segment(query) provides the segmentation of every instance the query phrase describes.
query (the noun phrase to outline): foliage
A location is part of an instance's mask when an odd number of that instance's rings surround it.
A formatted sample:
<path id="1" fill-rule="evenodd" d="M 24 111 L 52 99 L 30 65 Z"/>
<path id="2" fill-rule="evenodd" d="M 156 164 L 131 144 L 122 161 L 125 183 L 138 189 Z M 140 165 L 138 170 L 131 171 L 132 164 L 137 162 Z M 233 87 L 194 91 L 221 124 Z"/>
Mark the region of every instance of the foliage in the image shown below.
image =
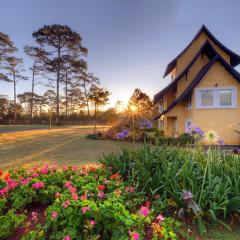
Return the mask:
<path id="1" fill-rule="evenodd" d="M 135 191 L 135 187 L 124 183 L 120 174 L 112 174 L 111 169 L 100 165 L 91 165 L 85 166 L 79 169 L 76 167 L 65 167 L 61 170 L 55 166 L 46 166 L 39 168 L 34 168 L 28 171 L 24 169 L 13 170 L 8 173 L 1 173 L 2 177 L 0 181 L 0 205 L 2 210 L 0 216 L 0 222 L 3 221 L 0 227 L 1 237 L 4 238 L 8 237 L 19 224 L 23 224 L 25 218 L 22 214 L 14 214 L 13 209 L 15 209 L 19 212 L 24 212 L 27 208 L 33 204 L 46 207 L 45 214 L 41 213 L 33 212 L 28 220 L 33 223 L 33 227 L 25 231 L 22 239 L 107 239 L 143 239 L 146 234 L 145 227 L 151 228 L 151 224 L 154 218 L 154 211 L 150 209 L 149 203 L 144 204 L 146 197 L 142 194 Z M 176 234 L 172 227 L 176 222 L 172 219 L 167 217 L 166 222 L 161 218 L 162 234 L 167 237 L 164 239 L 176 239 Z M 46 215 L 45 219 L 43 223 L 39 222 L 39 218 Z M 3 213 L 7 211 L 7 215 Z"/>
<path id="2" fill-rule="evenodd" d="M 143 191 L 152 198 L 155 203 L 155 207 L 159 210 L 164 210 L 175 209 L 179 211 L 179 215 L 183 218 L 191 217 L 198 222 L 201 232 L 204 232 L 203 218 L 213 220 L 211 221 L 221 223 L 226 226 L 221 220 L 226 218 L 232 214 L 240 212 L 240 158 L 236 155 L 232 155 L 211 151 L 205 152 L 200 149 L 189 150 L 157 145 L 158 146 L 146 146 L 142 149 L 136 150 L 123 150 L 121 154 L 113 154 L 105 157 L 102 161 L 106 166 L 111 166 L 113 171 L 121 174 L 125 180 L 134 185 L 138 186 L 138 191 Z M 185 202 L 183 195 L 183 191 L 189 191 L 192 195 L 191 202 Z"/>
<path id="3" fill-rule="evenodd" d="M 0 237 L 1 239 L 5 239 L 7 237 L 12 235 L 13 234 L 13 230 L 20 226 L 26 218 L 27 217 L 22 214 L 15 214 L 13 210 L 9 210 L 6 214 L 0 216 Z"/>
<path id="4" fill-rule="evenodd" d="M 67 25 L 62 25 L 54 24 L 52 25 L 45 25 L 37 31 L 33 32 L 33 37 L 40 46 L 44 48 L 46 52 L 48 52 L 50 56 L 46 62 L 49 72 L 56 73 L 56 86 L 57 84 L 56 93 L 56 121 L 58 121 L 60 109 L 60 87 L 61 77 L 62 71 L 66 71 L 66 64 L 64 64 L 64 61 L 70 54 L 72 52 L 74 56 L 80 56 L 80 54 L 87 54 L 87 49 L 81 46 L 81 41 L 82 41 L 81 37 L 78 33 L 74 31 Z"/>
<path id="5" fill-rule="evenodd" d="M 141 91 L 142 90 L 138 89 L 139 88 L 135 89 L 131 97 L 130 98 L 129 103 L 129 107 L 134 106 L 137 108 L 137 112 L 141 114 L 141 113 L 145 113 L 149 111 L 152 107 L 153 106 L 152 102 L 147 94 Z"/>
<path id="6" fill-rule="evenodd" d="M 95 119 L 94 123 L 95 127 L 94 132 L 96 131 L 97 119 L 97 114 L 100 106 L 103 106 L 107 104 L 109 100 L 110 91 L 109 93 L 109 91 L 99 87 L 95 85 L 93 85 L 90 90 L 89 97 L 90 102 L 92 102 L 94 106 L 94 115 Z"/>

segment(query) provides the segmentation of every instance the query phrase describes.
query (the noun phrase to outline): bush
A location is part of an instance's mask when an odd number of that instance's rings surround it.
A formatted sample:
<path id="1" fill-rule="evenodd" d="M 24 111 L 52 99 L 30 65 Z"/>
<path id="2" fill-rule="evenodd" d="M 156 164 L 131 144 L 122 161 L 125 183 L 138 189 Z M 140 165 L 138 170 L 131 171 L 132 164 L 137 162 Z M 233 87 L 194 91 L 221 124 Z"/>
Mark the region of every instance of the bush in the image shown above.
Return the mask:
<path id="1" fill-rule="evenodd" d="M 114 154 L 103 157 L 102 162 L 107 166 L 111 166 L 113 171 L 121 174 L 125 180 L 138 186 L 138 191 L 144 192 L 151 197 L 158 211 L 171 209 L 179 211 L 179 214 L 184 213 L 182 217 L 191 216 L 198 220 L 198 224 L 202 226 L 202 218 L 209 219 L 215 222 L 221 222 L 222 217 L 225 219 L 232 214 L 240 212 L 240 158 L 236 155 L 228 155 L 221 153 L 212 151 L 206 152 L 200 149 L 196 149 L 192 150 L 158 145 L 154 147 L 146 145 L 144 148 L 137 150 L 124 150 L 119 154 Z"/>
<path id="2" fill-rule="evenodd" d="M 54 166 L 44 166 L 39 169 L 33 169 L 29 171 L 22 169 L 13 170 L 6 174 L 3 174 L 0 180 L 0 238 L 4 239 L 10 236 L 20 224 L 23 226 L 21 239 L 25 240 L 64 239 L 83 239 L 81 240 L 108 239 L 116 240 L 123 239 L 143 239 L 146 235 L 146 226 L 153 232 L 151 225 L 157 213 L 150 209 L 149 204 L 145 204 L 146 200 L 146 196 L 135 191 L 135 187 L 123 181 L 120 174 L 112 174 L 111 169 L 98 165 L 90 165 L 79 169 L 76 167 L 66 167 L 59 169 Z M 162 219 L 155 223 L 162 229 L 161 233 L 169 237 L 166 239 L 176 239 L 175 228 L 180 225 L 173 219 L 168 217 L 166 221 Z M 32 205 L 37 206 L 43 206 L 46 211 L 32 212 Z M 27 214 L 27 222 L 25 222 L 26 216 L 19 213 L 26 213 L 31 212 L 31 216 Z M 13 210 L 17 209 L 18 214 Z M 159 239 L 157 235 L 155 239 Z"/>

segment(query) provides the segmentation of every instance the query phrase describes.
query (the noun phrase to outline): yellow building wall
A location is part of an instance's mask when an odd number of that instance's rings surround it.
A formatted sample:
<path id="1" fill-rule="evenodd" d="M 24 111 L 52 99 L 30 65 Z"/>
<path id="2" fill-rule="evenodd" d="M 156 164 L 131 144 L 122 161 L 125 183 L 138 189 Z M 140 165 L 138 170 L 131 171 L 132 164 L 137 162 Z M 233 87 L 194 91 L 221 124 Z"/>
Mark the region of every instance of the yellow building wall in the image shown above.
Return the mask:
<path id="1" fill-rule="evenodd" d="M 202 56 L 204 57 L 200 56 L 198 58 L 189 70 L 187 75 L 187 79 L 186 76 L 184 76 L 178 81 L 177 86 L 177 92 L 176 96 L 178 97 L 182 94 L 192 81 L 198 73 L 203 66 L 209 61 L 208 57 L 205 55 Z"/>
<path id="2" fill-rule="evenodd" d="M 213 130 L 217 133 L 220 138 L 224 139 L 225 144 L 240 144 L 240 138 L 239 134 L 235 133 L 234 130 L 239 130 L 240 114 L 240 84 L 226 71 L 220 63 L 216 62 L 210 69 L 208 72 L 197 86 L 194 91 L 193 102 L 194 100 L 193 109 L 193 125 L 198 126 L 205 132 Z M 211 88 L 216 86 L 219 87 L 236 87 L 237 91 L 237 108 L 225 109 L 196 109 L 196 88 Z"/>
<path id="3" fill-rule="evenodd" d="M 225 144 L 240 144 L 240 135 L 234 132 L 234 130 L 240 130 L 240 127 L 238 123 L 240 123 L 240 85 L 224 68 L 220 63 L 216 62 L 196 87 L 193 92 L 192 97 L 192 109 L 186 109 L 185 102 L 183 101 L 177 104 L 175 107 L 165 114 L 165 133 L 169 136 L 171 136 L 173 125 L 171 121 L 171 117 L 177 117 L 178 121 L 178 133 L 181 134 L 185 132 L 185 123 L 187 119 L 192 119 L 193 123 L 193 126 L 201 128 L 205 133 L 211 130 L 214 130 L 220 138 L 224 140 Z M 217 85 L 219 87 L 235 87 L 237 90 L 237 108 L 215 109 L 196 109 L 196 88 L 213 88 Z"/>
<path id="4" fill-rule="evenodd" d="M 199 50 L 206 40 L 208 40 L 219 54 L 229 63 L 230 63 L 230 56 L 225 52 L 220 49 L 216 44 L 212 42 L 204 32 L 202 32 L 198 37 L 188 48 L 177 60 L 176 75 L 177 76 L 179 75 L 190 62 Z"/>

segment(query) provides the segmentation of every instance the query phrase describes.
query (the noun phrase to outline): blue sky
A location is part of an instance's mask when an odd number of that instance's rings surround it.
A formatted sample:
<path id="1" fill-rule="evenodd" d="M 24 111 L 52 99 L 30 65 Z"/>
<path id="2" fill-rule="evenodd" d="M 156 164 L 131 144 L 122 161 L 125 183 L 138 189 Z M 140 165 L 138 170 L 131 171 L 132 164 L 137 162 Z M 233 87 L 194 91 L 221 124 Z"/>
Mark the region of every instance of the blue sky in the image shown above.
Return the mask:
<path id="1" fill-rule="evenodd" d="M 162 78 L 167 63 L 179 53 L 191 40 L 203 23 L 207 26 L 214 35 L 224 44 L 235 52 L 240 53 L 240 21 L 239 17 L 240 1 L 229 0 L 225 1 L 203 0 L 199 1 L 187 0 L 70 0 L 8 0 L 1 2 L 0 31 L 8 34 L 20 50 L 19 55 L 24 58 L 26 69 L 30 66 L 31 62 L 23 53 L 22 48 L 25 44 L 34 44 L 31 33 L 44 25 L 56 23 L 69 25 L 72 29 L 80 33 L 83 39 L 83 43 L 89 50 L 88 63 L 89 71 L 95 73 L 100 79 L 102 85 L 111 91 L 111 102 L 112 106 L 117 100 L 127 101 L 135 87 L 140 88 L 151 96 L 157 92 L 170 81 Z M 12 98 L 12 88 L 11 84 L 0 82 L 0 94 L 7 94 Z M 19 82 L 17 89 L 18 93 L 30 90 L 30 82 Z M 36 90 L 40 93 L 44 90 L 40 87 Z"/>

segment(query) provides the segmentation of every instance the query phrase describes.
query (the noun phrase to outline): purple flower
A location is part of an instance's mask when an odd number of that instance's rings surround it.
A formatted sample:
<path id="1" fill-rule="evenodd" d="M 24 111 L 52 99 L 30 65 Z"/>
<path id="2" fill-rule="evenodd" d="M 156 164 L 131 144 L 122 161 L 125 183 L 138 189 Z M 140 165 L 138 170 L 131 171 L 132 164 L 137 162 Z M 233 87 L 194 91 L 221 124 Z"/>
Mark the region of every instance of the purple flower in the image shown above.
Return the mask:
<path id="1" fill-rule="evenodd" d="M 140 123 L 140 128 L 145 129 L 151 129 L 152 128 L 152 124 L 149 120 L 145 119 L 143 119 Z"/>
<path id="2" fill-rule="evenodd" d="M 188 202 L 192 200 L 193 198 L 193 196 L 191 192 L 190 191 L 186 191 L 184 190 L 182 194 L 182 197 L 184 201 Z"/>
<path id="3" fill-rule="evenodd" d="M 127 137 L 129 133 L 130 132 L 126 129 L 123 130 L 123 131 L 117 134 L 117 138 L 121 140 Z"/>
<path id="4" fill-rule="evenodd" d="M 224 145 L 225 144 L 223 139 L 218 139 L 218 141 L 217 141 L 219 145 Z"/>
<path id="5" fill-rule="evenodd" d="M 204 134 L 203 130 L 199 127 L 195 127 L 192 131 L 196 134 L 200 136 L 201 138 Z"/>

